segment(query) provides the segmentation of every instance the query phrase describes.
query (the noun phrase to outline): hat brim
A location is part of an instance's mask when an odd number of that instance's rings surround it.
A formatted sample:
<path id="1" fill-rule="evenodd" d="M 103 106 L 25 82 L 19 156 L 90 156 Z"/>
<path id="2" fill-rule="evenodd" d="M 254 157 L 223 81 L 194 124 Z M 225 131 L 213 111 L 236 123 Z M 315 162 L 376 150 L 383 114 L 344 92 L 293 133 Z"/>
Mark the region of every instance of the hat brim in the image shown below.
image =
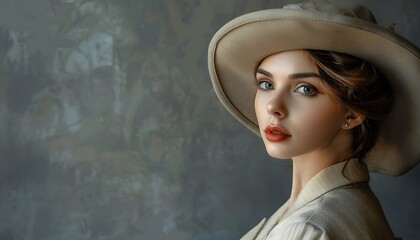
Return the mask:
<path id="1" fill-rule="evenodd" d="M 260 135 L 254 109 L 254 100 L 257 88 L 255 81 L 255 70 L 264 58 L 275 53 L 289 50 L 304 49 L 312 49 L 327 50 L 345 53 L 364 59 L 375 65 L 389 80 L 393 88 L 395 96 L 394 108 L 388 119 L 383 123 L 378 141 L 365 159 L 371 171 L 377 171 L 391 175 L 401 175 L 416 165 L 420 159 L 420 103 L 418 95 L 420 91 L 420 52 L 418 48 L 407 40 L 392 31 L 362 20 L 345 16 L 328 14 L 314 11 L 285 9 L 270 9 L 243 15 L 231 21 L 221 28 L 214 36 L 209 46 L 208 59 L 209 69 L 212 83 L 217 95 L 223 104 L 234 117 L 256 134 Z"/>

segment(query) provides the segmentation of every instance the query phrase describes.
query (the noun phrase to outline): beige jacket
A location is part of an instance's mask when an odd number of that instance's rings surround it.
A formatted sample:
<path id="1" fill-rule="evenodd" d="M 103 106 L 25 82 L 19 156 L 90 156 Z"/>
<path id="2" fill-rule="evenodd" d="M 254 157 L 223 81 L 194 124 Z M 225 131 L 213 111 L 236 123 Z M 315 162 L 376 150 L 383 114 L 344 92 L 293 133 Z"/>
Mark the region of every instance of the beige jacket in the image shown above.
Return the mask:
<path id="1" fill-rule="evenodd" d="M 385 239 L 394 239 L 392 231 L 385 217 L 379 202 L 368 185 L 369 177 L 367 166 L 356 159 L 351 160 L 333 165 L 323 170 L 313 177 L 306 185 L 290 208 L 286 210 L 287 202 L 277 211 L 268 220 L 264 219 L 255 227 L 240 239 L 243 240 L 317 239 Z"/>

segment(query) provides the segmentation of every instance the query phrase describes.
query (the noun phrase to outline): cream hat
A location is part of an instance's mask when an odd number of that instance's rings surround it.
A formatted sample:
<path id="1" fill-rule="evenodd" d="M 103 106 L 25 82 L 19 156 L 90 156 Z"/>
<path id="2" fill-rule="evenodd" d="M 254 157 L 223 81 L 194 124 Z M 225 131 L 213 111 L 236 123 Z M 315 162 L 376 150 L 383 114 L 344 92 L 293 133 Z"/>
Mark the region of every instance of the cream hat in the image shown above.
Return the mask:
<path id="1" fill-rule="evenodd" d="M 215 34 L 209 46 L 208 55 L 209 69 L 212 83 L 218 97 L 231 114 L 252 131 L 259 135 L 258 125 L 253 103 L 257 88 L 255 82 L 255 71 L 259 64 L 265 57 L 278 52 L 297 49 L 320 49 L 346 53 L 369 61 L 387 76 L 393 88 L 395 96 L 394 108 L 389 117 L 384 123 L 377 142 L 365 160 L 371 171 L 377 171 L 391 175 L 401 175 L 416 165 L 420 159 L 420 49 L 393 31 L 392 27 L 384 28 L 377 25 L 375 18 L 369 9 L 360 5 L 350 9 L 345 9 L 325 0 L 313 0 L 297 4 L 287 5 L 280 9 L 272 9 L 255 12 L 243 15 L 227 23 Z"/>

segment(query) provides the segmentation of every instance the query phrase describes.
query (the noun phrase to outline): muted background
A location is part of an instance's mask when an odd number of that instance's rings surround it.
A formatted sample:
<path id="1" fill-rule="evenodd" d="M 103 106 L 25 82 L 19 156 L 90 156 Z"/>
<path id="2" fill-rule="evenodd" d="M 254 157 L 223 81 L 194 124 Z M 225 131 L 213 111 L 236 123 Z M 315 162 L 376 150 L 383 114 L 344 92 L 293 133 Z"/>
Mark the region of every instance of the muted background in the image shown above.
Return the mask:
<path id="1" fill-rule="evenodd" d="M 264 217 L 268 217 L 286 201 L 290 188 L 290 162 L 283 160 L 276 160 L 268 157 L 260 140 L 234 120 L 219 103 L 212 89 L 207 72 L 207 46 L 212 36 L 219 27 L 234 17 L 250 11 L 279 6 L 296 1 L 262 0 L 0 0 L 0 239 L 9 240 L 113 239 L 170 240 L 227 240 L 238 239 Z M 381 203 L 395 233 L 406 239 L 420 239 L 420 166 L 399 178 L 372 174 L 371 184 Z M 416 0 L 360 1 L 374 9 L 381 26 L 387 26 L 395 22 L 397 31 L 420 47 L 420 2 Z"/>

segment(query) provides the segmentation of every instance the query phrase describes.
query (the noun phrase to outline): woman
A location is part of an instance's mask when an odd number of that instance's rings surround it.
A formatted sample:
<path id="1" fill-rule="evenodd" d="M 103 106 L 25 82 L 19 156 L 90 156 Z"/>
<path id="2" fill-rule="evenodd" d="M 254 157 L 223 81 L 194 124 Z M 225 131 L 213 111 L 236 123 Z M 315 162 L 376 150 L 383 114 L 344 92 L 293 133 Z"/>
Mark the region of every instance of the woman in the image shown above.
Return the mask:
<path id="1" fill-rule="evenodd" d="M 263 139 L 268 154 L 279 159 L 291 158 L 293 162 L 293 182 L 289 200 L 268 220 L 263 220 L 241 239 L 394 239 L 393 234 L 378 201 L 368 185 L 370 170 L 392 175 L 401 175 L 418 163 L 420 154 L 416 145 L 420 140 L 420 109 L 417 95 L 420 91 L 420 52 L 418 48 L 394 32 L 392 26 L 386 29 L 378 26 L 372 13 L 366 7 L 358 6 L 351 9 L 345 9 L 324 0 L 315 0 L 297 4 L 287 5 L 281 9 L 266 10 L 244 15 L 229 22 L 216 33 L 209 46 L 209 68 L 213 86 L 221 102 L 238 120 Z"/>

